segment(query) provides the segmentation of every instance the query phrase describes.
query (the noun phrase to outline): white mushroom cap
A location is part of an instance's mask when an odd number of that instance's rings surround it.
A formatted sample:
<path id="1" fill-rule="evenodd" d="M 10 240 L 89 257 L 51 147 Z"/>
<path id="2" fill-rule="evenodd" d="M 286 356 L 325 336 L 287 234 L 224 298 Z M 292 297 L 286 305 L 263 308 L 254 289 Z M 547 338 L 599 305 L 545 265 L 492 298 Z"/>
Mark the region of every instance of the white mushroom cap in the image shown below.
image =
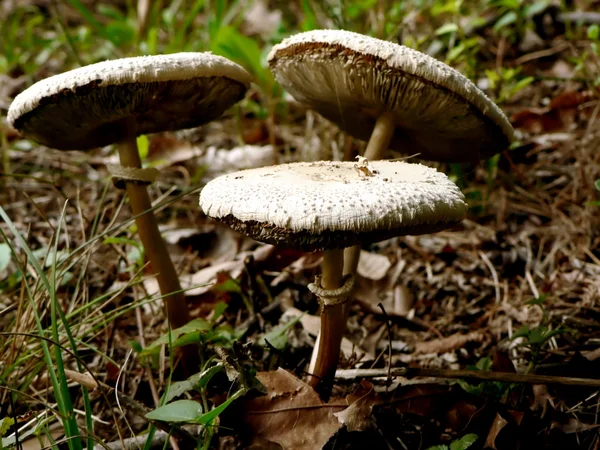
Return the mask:
<path id="1" fill-rule="evenodd" d="M 309 250 L 340 248 L 362 243 L 376 242 L 395 236 L 410 234 L 415 235 L 439 231 L 460 222 L 467 212 L 467 205 L 459 189 L 446 175 L 424 165 L 387 161 L 370 162 L 373 176 L 366 176 L 353 162 L 339 162 L 324 161 L 312 163 L 294 163 L 241 171 L 221 176 L 208 183 L 200 194 L 200 206 L 207 216 L 217 219 L 259 241 Z"/>
<path id="2" fill-rule="evenodd" d="M 382 112 L 393 112 L 397 127 L 389 147 L 405 153 L 420 152 L 423 159 L 446 161 L 472 161 L 488 157 L 507 148 L 513 137 L 514 130 L 501 110 L 469 80 L 451 67 L 429 56 L 404 46 L 351 32 L 339 30 L 316 30 L 294 35 L 273 47 L 267 58 L 277 80 L 296 100 L 305 104 L 336 124 L 345 132 L 359 139 L 369 140 L 376 119 Z"/>
<path id="3" fill-rule="evenodd" d="M 86 66 L 41 80 L 17 96 L 9 108 L 8 119 L 12 126 L 34 141 L 59 149 L 87 149 L 107 145 L 122 139 L 126 125 L 134 123 L 136 135 L 195 127 L 215 119 L 244 96 L 250 84 L 250 76 L 242 67 L 223 57 L 207 53 L 178 53 L 165 55 L 135 57 L 106 61 Z"/>

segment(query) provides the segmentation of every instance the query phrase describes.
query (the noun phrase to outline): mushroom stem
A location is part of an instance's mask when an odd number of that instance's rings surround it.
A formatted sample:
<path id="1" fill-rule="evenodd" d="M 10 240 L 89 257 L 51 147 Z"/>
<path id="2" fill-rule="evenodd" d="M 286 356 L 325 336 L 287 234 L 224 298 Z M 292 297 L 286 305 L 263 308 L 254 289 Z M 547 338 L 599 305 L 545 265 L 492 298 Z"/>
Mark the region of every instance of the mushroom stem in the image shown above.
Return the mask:
<path id="1" fill-rule="evenodd" d="M 190 316 L 187 304 L 179 282 L 178 276 L 158 227 L 155 217 L 151 209 L 152 205 L 147 190 L 146 186 L 134 182 L 126 181 L 125 185 L 132 212 L 136 217 L 136 223 L 140 239 L 157 280 L 166 305 L 167 317 L 172 329 L 181 327 L 190 321 Z M 121 165 L 125 167 L 141 168 L 141 160 L 139 154 L 135 135 L 131 132 L 128 137 L 116 144 L 119 154 Z M 192 347 L 184 349 L 184 371 L 194 373 L 196 368 L 192 368 L 193 361 L 198 359 L 196 352 Z"/>
<path id="2" fill-rule="evenodd" d="M 379 160 L 383 158 L 383 156 L 389 145 L 396 128 L 393 114 L 389 112 L 385 112 L 379 116 L 376 122 L 372 133 L 366 148 L 364 155 L 368 160 Z"/>
<path id="3" fill-rule="evenodd" d="M 384 154 L 387 149 L 395 131 L 396 127 L 393 114 L 389 112 L 385 112 L 379 116 L 376 122 L 371 136 L 364 154 L 364 157 L 372 161 L 383 159 Z M 355 246 L 344 249 L 344 275 L 351 274 L 356 274 L 358 264 L 361 250 L 360 246 Z"/>
<path id="4" fill-rule="evenodd" d="M 344 303 L 328 306 L 322 308 L 320 333 L 317 339 L 317 354 L 315 366 L 309 384 L 318 392 L 322 399 L 327 400 L 330 396 L 341 348 L 341 344 L 345 329 Z M 343 249 L 325 250 L 322 267 L 321 287 L 326 290 L 334 290 L 342 287 L 343 271 Z"/>

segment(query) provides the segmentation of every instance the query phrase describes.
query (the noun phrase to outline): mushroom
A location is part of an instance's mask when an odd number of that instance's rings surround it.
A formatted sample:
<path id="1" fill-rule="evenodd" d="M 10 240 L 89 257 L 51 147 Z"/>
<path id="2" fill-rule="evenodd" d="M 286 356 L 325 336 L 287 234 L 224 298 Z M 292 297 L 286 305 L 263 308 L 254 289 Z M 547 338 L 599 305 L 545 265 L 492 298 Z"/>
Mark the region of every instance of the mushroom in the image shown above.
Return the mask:
<path id="1" fill-rule="evenodd" d="M 420 153 L 421 159 L 451 162 L 468 162 L 487 158 L 507 148 L 515 132 L 505 115 L 490 99 L 469 80 L 451 67 L 427 55 L 407 47 L 356 33 L 340 30 L 315 30 L 294 35 L 274 46 L 268 56 L 268 63 L 280 85 L 298 101 L 313 109 L 337 125 L 345 132 L 368 143 L 364 156 L 370 160 L 381 159 L 388 147 L 404 153 Z"/>
<path id="2" fill-rule="evenodd" d="M 294 35 L 274 46 L 268 56 L 269 65 L 278 83 L 298 101 L 315 110 L 351 136 L 368 141 L 364 156 L 372 161 L 382 159 L 388 147 L 407 154 L 419 153 L 420 159 L 450 162 L 478 162 L 506 149 L 513 138 L 514 131 L 505 115 L 490 99 L 469 80 L 453 68 L 427 55 L 407 47 L 356 33 L 340 30 L 315 30 Z M 346 250 L 344 273 L 355 273 L 360 253 L 359 246 Z"/>
<path id="3" fill-rule="evenodd" d="M 86 150 L 115 143 L 118 149 L 121 165 L 110 168 L 117 187 L 125 187 L 136 222 L 140 237 L 166 303 L 168 320 L 173 328 L 181 327 L 189 321 L 190 316 L 180 285 L 178 277 L 156 222 L 146 187 L 157 177 L 157 169 L 142 169 L 136 141 L 137 135 L 195 127 L 218 118 L 224 111 L 243 98 L 250 84 L 250 76 L 242 67 L 222 57 L 206 53 L 179 53 L 175 54 L 117 59 L 90 65 L 41 80 L 17 96 L 8 110 L 8 121 L 27 138 L 50 147 L 62 150 Z"/>
<path id="4" fill-rule="evenodd" d="M 387 161 L 353 163 L 324 161 L 311 163 L 293 163 L 241 171 L 221 176 L 209 182 L 200 193 L 200 206 L 206 215 L 222 222 L 236 230 L 262 242 L 309 251 L 324 250 L 321 276 L 309 288 L 320 297 L 322 307 L 321 331 L 315 367 L 311 377 L 311 383 L 323 397 L 329 397 L 345 327 L 344 303 L 353 283 L 353 275 L 343 276 L 343 248 L 359 244 L 367 244 L 402 235 L 431 233 L 445 229 L 461 221 L 468 210 L 463 194 L 445 175 L 424 165 Z"/>

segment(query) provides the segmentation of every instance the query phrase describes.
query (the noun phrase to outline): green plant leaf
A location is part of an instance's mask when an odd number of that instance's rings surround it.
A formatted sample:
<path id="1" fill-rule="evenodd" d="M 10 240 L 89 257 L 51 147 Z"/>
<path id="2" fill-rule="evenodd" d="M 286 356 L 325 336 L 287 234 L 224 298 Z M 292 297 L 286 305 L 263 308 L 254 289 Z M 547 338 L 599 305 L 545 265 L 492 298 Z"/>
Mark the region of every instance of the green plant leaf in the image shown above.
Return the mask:
<path id="1" fill-rule="evenodd" d="M 145 417 L 152 420 L 159 420 L 169 422 L 193 422 L 202 416 L 203 409 L 201 404 L 198 402 L 190 400 L 179 400 L 174 402 L 161 406 L 146 414 Z"/>
<path id="2" fill-rule="evenodd" d="M 211 323 L 215 325 L 216 322 L 222 315 L 226 310 L 228 306 L 227 303 L 223 302 L 219 302 L 214 306 L 213 310 L 213 314 L 211 319 Z"/>
<path id="3" fill-rule="evenodd" d="M 451 443 L 450 448 L 450 450 L 465 450 L 467 449 L 473 444 L 477 441 L 478 437 L 476 434 L 467 434 L 460 439 L 455 441 Z"/>
<path id="4" fill-rule="evenodd" d="M 524 16 L 529 18 L 534 16 L 544 11 L 547 7 L 548 6 L 548 2 L 544 0 L 540 1 L 537 1 L 531 4 L 526 6 L 523 11 L 524 11 Z"/>
<path id="5" fill-rule="evenodd" d="M 227 57 L 242 65 L 261 81 L 265 78 L 266 71 L 262 64 L 261 57 L 261 49 L 255 40 L 243 35 L 231 26 L 220 27 L 211 44 L 211 50 L 216 53 Z"/>
<path id="6" fill-rule="evenodd" d="M 149 345 L 145 347 L 141 353 L 141 356 L 146 356 L 156 352 L 164 345 L 168 345 L 171 340 L 174 345 L 179 338 L 186 335 L 197 332 L 208 332 L 211 328 L 209 323 L 202 319 L 198 318 L 191 321 L 185 325 L 177 329 L 171 330 L 171 339 L 170 341 L 168 333 L 162 336 Z"/>
<path id="7" fill-rule="evenodd" d="M 236 399 L 245 393 L 244 389 L 238 391 L 232 395 L 224 402 L 215 408 L 200 417 L 196 421 L 196 423 L 203 425 L 209 424 L 222 412 Z"/>
<path id="8" fill-rule="evenodd" d="M 10 417 L 5 417 L 0 420 L 0 437 L 4 437 L 6 433 L 15 422 L 14 418 Z"/>
<path id="9" fill-rule="evenodd" d="M 441 35 L 456 32 L 459 30 L 458 25 L 454 23 L 446 23 L 437 29 L 435 33 L 437 35 Z"/>
<path id="10" fill-rule="evenodd" d="M 302 316 L 298 316 L 289 322 L 283 325 L 279 325 L 275 327 L 270 331 L 259 338 L 257 344 L 261 346 L 266 346 L 268 342 L 272 346 L 278 350 L 282 350 L 287 343 L 287 331 L 292 327 L 299 321 Z"/>
<path id="11" fill-rule="evenodd" d="M 517 18 L 517 14 L 513 11 L 508 11 L 510 12 L 505 13 L 494 25 L 493 27 L 494 31 L 499 31 L 504 28 L 516 22 Z"/>
<path id="12" fill-rule="evenodd" d="M 303 16 L 303 20 L 300 26 L 301 31 L 308 31 L 316 29 L 318 23 L 316 15 L 309 0 L 302 0 L 301 5 Z"/>
<path id="13" fill-rule="evenodd" d="M 597 179 L 595 182 L 595 187 L 599 192 L 600 190 L 600 179 Z"/>
<path id="14" fill-rule="evenodd" d="M 172 383 L 165 398 L 165 402 L 168 402 L 177 397 L 198 387 L 205 387 L 213 376 L 217 373 L 223 370 L 223 363 L 217 363 L 217 364 L 203 371 L 193 375 L 187 379 L 182 381 Z"/>
<path id="15" fill-rule="evenodd" d="M 445 445 L 437 445 L 428 448 L 425 450 L 449 450 L 449 447 Z"/>
<path id="16" fill-rule="evenodd" d="M 528 326 L 527 325 L 523 325 L 514 332 L 511 339 L 515 339 L 521 337 L 527 337 L 529 336 L 531 332 Z"/>

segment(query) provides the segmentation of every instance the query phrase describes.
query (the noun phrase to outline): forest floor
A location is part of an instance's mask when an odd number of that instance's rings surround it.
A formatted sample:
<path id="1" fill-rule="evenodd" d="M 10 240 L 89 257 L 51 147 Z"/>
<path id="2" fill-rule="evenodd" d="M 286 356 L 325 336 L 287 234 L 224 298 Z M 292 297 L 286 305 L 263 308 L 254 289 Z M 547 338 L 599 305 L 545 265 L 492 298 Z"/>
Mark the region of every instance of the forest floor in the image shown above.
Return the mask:
<path id="1" fill-rule="evenodd" d="M 512 149 L 477 165 L 437 165 L 461 187 L 470 204 L 469 216 L 461 225 L 437 234 L 387 240 L 364 248 L 339 369 L 380 368 L 380 378 L 337 380 L 330 403 L 324 406 L 302 382 L 319 327 L 318 302 L 306 287 L 319 272 L 320 253 L 309 254 L 260 244 L 204 217 L 197 204 L 201 185 L 220 172 L 273 162 L 340 158 L 346 151 L 361 152 L 365 144 L 348 138 L 327 121 L 282 95 L 274 101 L 259 82 L 239 108 L 200 129 L 150 136 L 145 163 L 161 169 L 160 180 L 150 188 L 157 215 L 186 292 L 195 325 L 183 335 L 201 342 L 204 384 L 181 385 L 168 398 L 201 400 L 205 414 L 232 394 L 230 378 L 243 377 L 251 387 L 256 371 L 271 395 L 254 398 L 255 387 L 218 417 L 203 417 L 208 428 L 183 428 L 180 448 L 190 448 L 189 436 L 201 436 L 199 448 L 276 448 L 336 448 L 467 449 L 467 440 L 477 438 L 471 449 L 600 449 L 599 389 L 594 387 L 385 376 L 388 368 L 408 367 L 474 370 L 600 379 L 600 242 L 600 37 L 587 15 L 576 24 L 555 7 L 545 7 L 502 28 L 497 22 L 507 11 L 484 7 L 472 12 L 488 20 L 457 34 L 450 45 L 446 33 L 435 34 L 447 16 L 414 9 L 396 34 L 417 43 L 441 58 L 465 42 L 463 52 L 452 61 L 500 104 L 518 133 Z M 112 147 L 85 152 L 60 152 L 22 139 L 3 121 L 0 125 L 2 165 L 0 204 L 5 214 L 0 226 L 5 239 L 0 257 L 0 419 L 20 415 L 19 426 L 0 421 L 4 445 L 23 423 L 21 438 L 32 428 L 41 436 L 61 440 L 65 434 L 55 416 L 57 398 L 51 387 L 40 334 L 65 346 L 59 358 L 67 369 L 68 389 L 76 411 L 92 410 L 91 428 L 83 411 L 78 417 L 83 434 L 108 443 L 141 433 L 149 426 L 144 414 L 157 406 L 173 379 L 182 379 L 169 356 L 165 317 L 156 284 L 144 262 L 124 193 L 113 187 L 105 166 L 116 160 Z M 74 66 L 64 39 L 45 56 L 33 43 L 25 63 L 0 62 L 0 110 L 4 115 L 13 97 L 34 81 Z M 87 49 L 76 8 L 56 27 L 54 11 L 43 2 L 32 2 L 19 20 L 7 1 L 4 33 L 12 20 L 45 30 L 51 37 L 72 30 L 76 46 Z M 263 4 L 265 21 L 286 21 L 288 35 L 301 26 L 288 24 L 290 12 Z M 247 31 L 264 23 L 247 19 L 239 25 L 245 34 L 260 41 L 263 30 Z M 315 11 L 316 26 L 333 26 L 325 12 Z M 283 408 L 279 397 L 294 397 L 296 409 Z M 97 380 L 80 380 L 70 371 L 92 373 Z M 600 7 L 598 2 L 581 3 L 588 12 Z M 65 324 L 55 317 L 55 305 L 65 314 Z M 286 103 L 285 114 L 277 115 L 276 102 Z M 242 143 L 261 147 L 230 151 Z M 429 41 L 416 39 L 427 34 L 440 37 Z M 41 447 L 29 436 L 30 449 Z M 377 23 L 365 10 L 360 13 Z"/>

